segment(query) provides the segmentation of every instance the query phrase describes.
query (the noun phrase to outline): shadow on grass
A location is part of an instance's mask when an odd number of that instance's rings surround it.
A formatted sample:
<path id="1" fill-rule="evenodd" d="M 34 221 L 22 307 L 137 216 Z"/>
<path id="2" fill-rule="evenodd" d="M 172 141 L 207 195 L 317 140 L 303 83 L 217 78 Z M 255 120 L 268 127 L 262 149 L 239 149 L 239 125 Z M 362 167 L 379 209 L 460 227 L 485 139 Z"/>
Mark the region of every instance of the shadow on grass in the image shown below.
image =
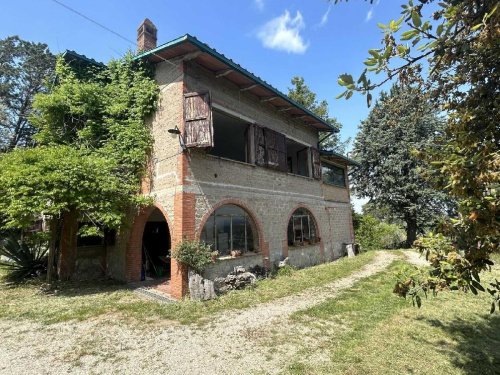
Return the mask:
<path id="1" fill-rule="evenodd" d="M 466 374 L 477 375 L 500 374 L 500 316 L 498 315 L 483 315 L 479 316 L 473 321 L 461 319 L 457 319 L 450 323 L 443 323 L 439 320 L 435 319 L 422 319 L 429 324 L 442 330 L 455 340 L 457 344 L 453 346 L 453 350 L 447 351 L 452 364 L 466 373 Z"/>

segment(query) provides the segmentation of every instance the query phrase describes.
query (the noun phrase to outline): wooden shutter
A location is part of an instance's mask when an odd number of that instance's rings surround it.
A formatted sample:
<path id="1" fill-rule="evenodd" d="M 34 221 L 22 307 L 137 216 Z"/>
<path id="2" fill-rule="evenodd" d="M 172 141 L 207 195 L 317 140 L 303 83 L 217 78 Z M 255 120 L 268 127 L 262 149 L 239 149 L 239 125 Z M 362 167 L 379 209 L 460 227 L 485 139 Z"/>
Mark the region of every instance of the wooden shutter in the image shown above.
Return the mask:
<path id="1" fill-rule="evenodd" d="M 192 92 L 184 95 L 184 138 L 186 147 L 213 147 L 213 123 L 210 96 L 209 92 L 203 93 Z"/>
<path id="2" fill-rule="evenodd" d="M 313 174 L 313 178 L 317 179 L 321 179 L 321 167 L 320 154 L 318 149 L 310 147 L 310 151 L 311 149 L 312 170 Z"/>
<path id="3" fill-rule="evenodd" d="M 283 171 L 287 171 L 286 154 L 286 137 L 282 134 L 267 128 L 264 129 L 267 161 L 266 165 L 270 168 L 277 169 Z"/>
<path id="4" fill-rule="evenodd" d="M 256 125 L 254 126 L 255 132 L 254 142 L 255 148 L 255 164 L 261 166 L 265 166 L 266 164 L 266 145 L 265 141 L 264 128 L 260 126 Z"/>

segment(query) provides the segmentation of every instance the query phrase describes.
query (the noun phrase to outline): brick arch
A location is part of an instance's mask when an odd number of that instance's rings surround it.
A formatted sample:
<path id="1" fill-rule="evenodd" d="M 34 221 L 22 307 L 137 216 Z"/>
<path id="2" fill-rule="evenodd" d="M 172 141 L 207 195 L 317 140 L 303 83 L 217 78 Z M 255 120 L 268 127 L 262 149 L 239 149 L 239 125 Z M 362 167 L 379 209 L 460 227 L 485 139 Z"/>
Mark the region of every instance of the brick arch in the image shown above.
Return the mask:
<path id="1" fill-rule="evenodd" d="M 232 198 L 228 198 L 220 201 L 211 207 L 211 209 L 206 213 L 205 213 L 200 222 L 196 235 L 197 240 L 201 241 L 201 236 L 202 230 L 205 225 L 207 221 L 214 211 L 223 206 L 231 204 L 237 206 L 241 208 L 249 215 L 253 222 L 256 228 L 258 244 L 259 244 L 259 250 L 263 256 L 263 260 L 265 267 L 269 267 L 270 264 L 269 259 L 269 243 L 264 240 L 264 234 L 262 224 L 254 212 L 244 201 L 237 199 Z"/>
<path id="2" fill-rule="evenodd" d="M 150 206 L 141 209 L 135 217 L 131 229 L 126 249 L 126 281 L 140 281 L 142 256 L 142 241 L 144 229 L 147 221 L 154 210 L 158 209 L 162 214 L 166 220 L 171 240 L 172 238 L 172 231 L 173 227 L 166 211 L 159 203 L 155 202 Z"/>
<path id="3" fill-rule="evenodd" d="M 321 255 L 324 260 L 324 243 L 320 228 L 319 223 L 312 209 L 303 203 L 299 203 L 298 205 L 294 206 L 288 215 L 285 223 L 284 232 L 283 247 L 282 254 L 283 258 L 288 257 L 288 226 L 291 218 L 293 214 L 297 209 L 302 208 L 308 210 L 311 214 L 312 218 L 314 221 L 318 237 L 320 239 L 319 243 Z"/>

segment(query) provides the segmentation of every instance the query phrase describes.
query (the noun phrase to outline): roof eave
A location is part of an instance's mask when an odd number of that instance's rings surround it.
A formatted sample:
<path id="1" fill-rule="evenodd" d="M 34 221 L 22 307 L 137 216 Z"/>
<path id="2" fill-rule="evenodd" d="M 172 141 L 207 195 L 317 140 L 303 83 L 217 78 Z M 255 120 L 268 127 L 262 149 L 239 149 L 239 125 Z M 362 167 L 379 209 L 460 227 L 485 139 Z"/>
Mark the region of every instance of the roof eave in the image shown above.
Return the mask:
<path id="1" fill-rule="evenodd" d="M 189 42 L 203 52 L 208 54 L 225 64 L 230 68 L 234 70 L 268 90 L 274 93 L 274 94 L 305 113 L 309 116 L 313 117 L 317 122 L 316 124 L 309 124 L 307 125 L 312 126 L 319 131 L 328 132 L 338 132 L 338 129 L 334 128 L 323 119 L 312 112 L 300 104 L 296 102 L 280 91 L 234 62 L 189 34 L 183 36 L 161 45 L 151 50 L 142 52 L 133 58 L 138 59 L 146 58 L 152 55 L 160 56 L 157 54 L 166 49 L 172 48 L 185 42 Z"/>

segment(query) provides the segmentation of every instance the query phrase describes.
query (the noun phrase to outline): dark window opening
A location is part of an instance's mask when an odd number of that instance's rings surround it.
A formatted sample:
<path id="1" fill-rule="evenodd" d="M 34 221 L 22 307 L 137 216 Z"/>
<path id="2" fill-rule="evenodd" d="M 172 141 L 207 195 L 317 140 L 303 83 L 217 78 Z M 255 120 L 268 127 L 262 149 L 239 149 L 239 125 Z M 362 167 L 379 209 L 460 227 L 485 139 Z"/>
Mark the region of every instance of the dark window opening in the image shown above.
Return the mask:
<path id="1" fill-rule="evenodd" d="M 255 226 L 250 216 L 239 206 L 229 204 L 216 209 L 208 219 L 202 230 L 201 240 L 211 246 L 213 250 L 219 251 L 219 256 L 224 256 L 229 255 L 231 251 L 238 250 L 243 253 L 256 250 L 254 235 L 255 231 Z"/>
<path id="2" fill-rule="evenodd" d="M 142 241 L 142 269 L 141 280 L 160 278 L 169 278 L 171 273 L 171 241 L 169 229 L 166 220 L 160 210 L 155 209 L 151 214 L 146 223 L 144 229 Z"/>
<path id="3" fill-rule="evenodd" d="M 100 228 L 103 232 L 102 236 L 98 235 L 94 235 L 88 236 L 77 235 L 77 247 L 105 246 L 114 246 L 116 239 L 116 229 L 103 228 L 105 229 Z M 79 231 L 83 227 L 93 225 L 90 223 L 81 222 L 83 223 L 79 223 Z"/>
<path id="4" fill-rule="evenodd" d="M 322 164 L 322 176 L 323 182 L 341 187 L 346 187 L 345 172 L 344 168 L 328 164 Z"/>
<path id="5" fill-rule="evenodd" d="M 288 224 L 288 246 L 300 246 L 317 243 L 319 240 L 317 233 L 316 223 L 310 211 L 304 208 L 298 208 L 293 214 Z"/>
<path id="6" fill-rule="evenodd" d="M 248 151 L 248 124 L 244 121 L 218 111 L 213 111 L 214 144 L 214 147 L 210 150 L 209 154 L 243 162 L 249 162 Z"/>
<path id="7" fill-rule="evenodd" d="M 290 173 L 308 177 L 310 176 L 309 171 L 309 147 L 289 139 L 287 139 L 286 142 L 287 151 L 286 149 L 288 172 Z"/>

